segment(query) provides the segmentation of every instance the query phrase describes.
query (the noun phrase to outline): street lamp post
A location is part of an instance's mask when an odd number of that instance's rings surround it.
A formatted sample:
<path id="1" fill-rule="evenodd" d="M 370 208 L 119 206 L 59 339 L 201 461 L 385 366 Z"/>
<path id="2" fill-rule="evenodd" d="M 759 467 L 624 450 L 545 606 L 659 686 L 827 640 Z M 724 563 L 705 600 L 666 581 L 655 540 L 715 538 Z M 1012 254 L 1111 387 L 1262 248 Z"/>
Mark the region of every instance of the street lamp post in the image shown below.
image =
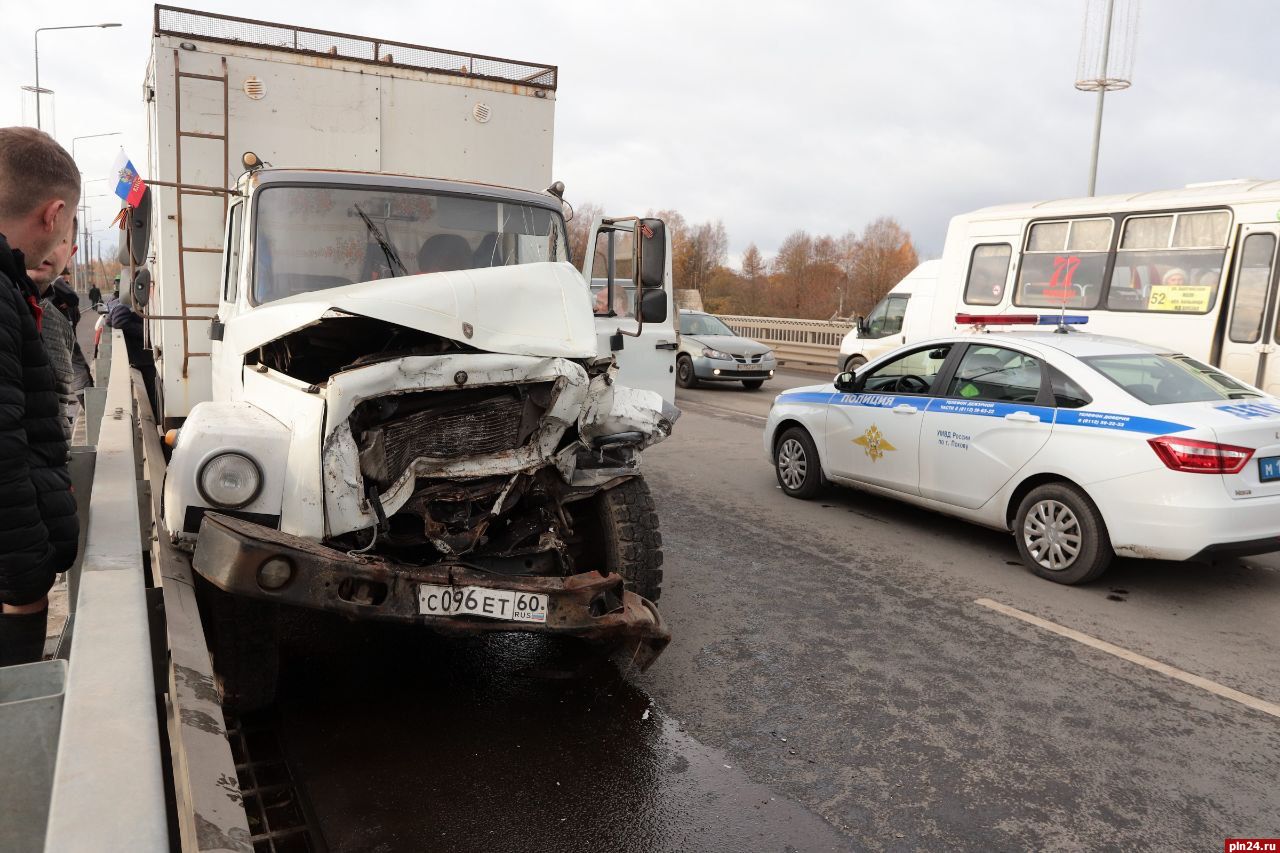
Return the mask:
<path id="1" fill-rule="evenodd" d="M 102 138 L 121 135 L 121 132 L 106 132 L 73 137 L 71 145 L 72 150 L 71 152 L 73 161 L 76 161 L 76 145 L 79 140 Z M 86 262 L 83 260 L 73 268 L 77 273 L 74 285 L 78 290 L 81 284 L 79 272 L 82 268 L 86 267 Z M 81 171 L 82 178 L 81 189 L 81 203 L 83 206 L 85 197 L 84 190 L 88 183 L 92 183 L 102 179 L 95 179 L 87 182 L 83 180 L 83 172 Z M 87 240 L 81 248 L 88 249 Z"/>
<path id="2" fill-rule="evenodd" d="M 88 25 L 74 25 L 39 28 L 35 30 L 34 37 L 35 81 L 36 111 L 37 128 L 42 130 L 41 113 L 39 67 L 38 38 L 40 32 L 45 31 L 90 28 L 109 28 L 120 27 L 121 23 L 103 23 Z"/>

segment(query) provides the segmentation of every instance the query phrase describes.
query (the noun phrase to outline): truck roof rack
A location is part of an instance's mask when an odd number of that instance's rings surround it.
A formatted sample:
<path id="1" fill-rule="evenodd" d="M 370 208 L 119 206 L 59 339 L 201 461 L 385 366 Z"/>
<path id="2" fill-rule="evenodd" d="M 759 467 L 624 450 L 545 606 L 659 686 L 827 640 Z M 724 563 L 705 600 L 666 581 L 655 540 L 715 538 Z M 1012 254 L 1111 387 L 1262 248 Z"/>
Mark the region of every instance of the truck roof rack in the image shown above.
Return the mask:
<path id="1" fill-rule="evenodd" d="M 154 33 L 233 44 L 240 44 L 309 55 L 334 57 L 375 65 L 411 68 L 460 77 L 492 80 L 551 90 L 557 89 L 558 66 L 527 62 L 290 25 L 156 4 Z"/>

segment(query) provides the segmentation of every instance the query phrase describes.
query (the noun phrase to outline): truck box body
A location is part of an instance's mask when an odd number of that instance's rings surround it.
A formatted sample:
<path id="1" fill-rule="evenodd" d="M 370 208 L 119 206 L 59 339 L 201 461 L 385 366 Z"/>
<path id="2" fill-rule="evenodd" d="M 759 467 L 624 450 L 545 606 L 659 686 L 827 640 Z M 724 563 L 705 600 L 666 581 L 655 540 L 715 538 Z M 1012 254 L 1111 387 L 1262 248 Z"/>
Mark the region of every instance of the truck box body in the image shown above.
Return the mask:
<path id="1" fill-rule="evenodd" d="M 211 398 L 209 330 L 222 278 L 226 193 L 243 169 L 241 157 L 247 151 L 275 167 L 336 169 L 461 180 L 541 191 L 552 182 L 553 126 L 557 69 L 552 66 L 493 58 L 158 6 L 144 95 L 148 103 L 150 147 L 146 174 L 152 192 L 152 297 L 147 309 L 150 327 L 166 418 L 184 418 L 195 404 Z"/>

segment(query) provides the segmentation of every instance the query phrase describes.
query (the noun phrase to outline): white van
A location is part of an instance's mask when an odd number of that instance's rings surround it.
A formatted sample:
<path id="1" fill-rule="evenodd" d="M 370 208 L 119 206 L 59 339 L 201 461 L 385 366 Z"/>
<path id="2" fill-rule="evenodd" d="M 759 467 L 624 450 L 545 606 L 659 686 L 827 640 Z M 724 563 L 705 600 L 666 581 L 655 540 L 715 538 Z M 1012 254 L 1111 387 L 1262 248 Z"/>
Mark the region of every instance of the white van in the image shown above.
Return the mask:
<path id="1" fill-rule="evenodd" d="M 910 340 L 928 337 L 940 261 L 930 260 L 922 263 L 897 284 L 842 340 L 837 367 L 842 371 L 851 371 Z"/>

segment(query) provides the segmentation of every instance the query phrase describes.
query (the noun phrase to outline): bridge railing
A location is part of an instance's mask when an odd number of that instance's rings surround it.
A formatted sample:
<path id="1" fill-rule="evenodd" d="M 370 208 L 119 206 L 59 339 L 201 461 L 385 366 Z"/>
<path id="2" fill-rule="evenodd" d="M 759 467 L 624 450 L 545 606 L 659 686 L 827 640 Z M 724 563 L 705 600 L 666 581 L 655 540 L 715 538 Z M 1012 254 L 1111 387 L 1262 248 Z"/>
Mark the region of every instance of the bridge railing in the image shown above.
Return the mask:
<path id="1" fill-rule="evenodd" d="M 148 574 L 144 560 L 130 367 L 120 331 L 115 331 L 103 414 L 96 435 L 97 451 L 82 560 L 75 585 L 74 619 L 55 765 L 47 811 L 45 850 L 102 850 L 169 851 L 169 819 L 147 599 Z"/>
<path id="2" fill-rule="evenodd" d="M 853 327 L 852 323 L 846 322 L 736 315 L 716 315 L 737 333 L 758 340 L 773 347 L 780 362 L 788 365 L 835 370 L 841 341 Z"/>

